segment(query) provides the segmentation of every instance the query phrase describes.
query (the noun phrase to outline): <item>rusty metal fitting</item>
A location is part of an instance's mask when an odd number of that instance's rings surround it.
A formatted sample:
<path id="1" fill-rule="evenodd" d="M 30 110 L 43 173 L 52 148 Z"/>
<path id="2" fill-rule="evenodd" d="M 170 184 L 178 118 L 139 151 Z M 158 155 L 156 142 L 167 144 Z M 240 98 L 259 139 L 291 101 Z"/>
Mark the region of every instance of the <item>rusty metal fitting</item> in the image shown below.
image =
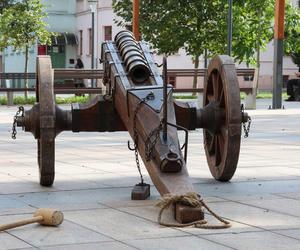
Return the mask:
<path id="1" fill-rule="evenodd" d="M 178 153 L 170 151 L 164 156 L 162 161 L 161 162 L 160 168 L 162 172 L 177 172 L 181 171 L 182 167 L 182 161 L 180 156 Z"/>

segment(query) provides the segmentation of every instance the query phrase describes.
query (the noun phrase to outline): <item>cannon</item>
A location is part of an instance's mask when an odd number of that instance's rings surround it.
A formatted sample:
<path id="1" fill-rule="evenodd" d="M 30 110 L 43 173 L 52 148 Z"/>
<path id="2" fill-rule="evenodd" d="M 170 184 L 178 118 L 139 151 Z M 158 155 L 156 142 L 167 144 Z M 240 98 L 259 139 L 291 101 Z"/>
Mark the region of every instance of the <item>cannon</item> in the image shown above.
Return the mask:
<path id="1" fill-rule="evenodd" d="M 170 194 L 183 194 L 195 191 L 189 178 L 187 163 L 188 131 L 202 128 L 203 132 L 205 153 L 211 174 L 218 181 L 229 181 L 234 175 L 238 162 L 241 138 L 241 126 L 251 118 L 241 110 L 239 87 L 234 62 L 229 56 L 223 55 L 214 57 L 208 66 L 203 95 L 203 108 L 199 109 L 189 103 L 185 103 L 174 100 L 172 86 L 167 84 L 167 63 L 165 59 L 163 63 L 164 67 L 162 76 L 146 43 L 136 41 L 131 32 L 126 30 L 118 33 L 113 41 L 107 41 L 102 44 L 101 60 L 104 71 L 103 82 L 106 86 L 107 93 L 98 95 L 88 103 L 82 104 L 72 104 L 71 110 L 63 110 L 55 104 L 53 85 L 53 72 L 50 56 L 38 56 L 37 61 L 36 96 L 37 103 L 30 109 L 15 117 L 15 123 L 26 131 L 32 133 L 37 140 L 37 152 L 41 186 L 50 186 L 54 183 L 55 169 L 55 138 L 61 131 L 86 132 L 101 132 L 128 131 L 133 140 L 133 146 L 128 144 L 129 148 L 135 152 L 137 165 L 139 170 L 138 154 L 140 155 L 149 174 L 155 186 L 161 195 Z M 192 221 L 204 217 L 201 209 L 192 208 L 183 204 L 176 206 L 176 220 L 183 222 Z M 132 199 L 146 199 L 149 195 L 149 185 L 145 184 L 142 178 L 140 183 L 135 186 L 132 195 Z M 181 147 L 178 137 L 179 129 L 185 132 L 185 141 Z"/>

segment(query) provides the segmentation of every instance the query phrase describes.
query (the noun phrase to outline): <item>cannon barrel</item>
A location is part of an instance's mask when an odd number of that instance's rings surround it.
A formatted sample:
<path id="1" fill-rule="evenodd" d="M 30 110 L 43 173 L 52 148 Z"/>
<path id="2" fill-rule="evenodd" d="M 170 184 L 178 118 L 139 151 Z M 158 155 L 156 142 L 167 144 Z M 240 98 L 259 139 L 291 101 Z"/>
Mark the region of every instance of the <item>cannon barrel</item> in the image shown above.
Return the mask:
<path id="1" fill-rule="evenodd" d="M 150 74 L 150 70 L 148 65 L 138 44 L 134 38 L 132 32 L 125 30 L 127 31 L 122 31 L 118 33 L 115 37 L 115 41 L 121 56 L 124 62 L 125 67 L 128 73 L 132 80 L 136 84 L 143 84 L 149 80 Z"/>

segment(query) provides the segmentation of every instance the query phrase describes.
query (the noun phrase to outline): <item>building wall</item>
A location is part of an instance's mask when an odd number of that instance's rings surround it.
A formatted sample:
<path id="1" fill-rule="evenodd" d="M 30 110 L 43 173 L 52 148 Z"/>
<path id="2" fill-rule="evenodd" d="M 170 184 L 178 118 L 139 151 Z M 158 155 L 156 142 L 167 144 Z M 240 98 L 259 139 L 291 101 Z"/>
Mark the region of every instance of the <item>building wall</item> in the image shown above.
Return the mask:
<path id="1" fill-rule="evenodd" d="M 49 27 L 49 30 L 55 32 L 67 32 L 74 33 L 76 30 L 76 15 L 75 17 L 76 9 L 76 0 L 42 0 L 43 4 L 45 4 L 47 9 L 48 17 L 44 20 L 48 23 Z"/>
<path id="2" fill-rule="evenodd" d="M 0 51 L 0 73 L 3 72 L 3 68 L 2 59 L 2 54 Z"/>
<path id="3" fill-rule="evenodd" d="M 66 67 L 75 67 L 67 62 L 72 58 L 80 57 L 83 61 L 85 68 L 91 68 L 91 56 L 89 52 L 89 30 L 92 22 L 90 6 L 87 0 L 42 0 L 47 7 L 48 17 L 45 21 L 49 24 L 49 30 L 56 32 L 73 32 L 79 37 L 79 31 L 82 30 L 82 55 L 80 55 L 79 46 L 67 46 L 66 51 Z M 122 28 L 116 26 L 114 19 L 117 19 L 111 8 L 112 0 L 99 0 L 97 4 L 97 10 L 95 14 L 95 38 L 94 42 L 95 46 L 95 68 L 101 68 L 99 61 L 101 54 L 101 44 L 104 40 L 104 26 L 112 26 L 112 39 Z M 273 65 L 273 41 L 267 47 L 266 51 L 261 52 L 260 86 L 265 89 L 269 89 L 272 83 Z M 24 72 L 24 52 L 13 51 L 11 47 L 4 52 L 5 72 Z M 187 56 L 184 50 L 180 49 L 178 53 L 168 57 L 168 67 L 173 69 L 180 68 L 193 68 L 191 56 Z M 297 68 L 292 62 L 289 57 L 285 57 L 283 63 L 283 75 L 293 75 Z M 29 72 L 35 72 L 35 63 L 37 52 L 36 46 L 30 49 L 29 66 Z M 185 87 L 191 87 L 191 79 L 183 79 L 177 79 L 178 83 Z M 162 56 L 155 55 L 155 59 L 158 63 L 162 63 Z M 200 64 L 200 68 L 204 68 L 204 62 L 201 57 Z M 243 68 L 247 66 L 244 63 L 236 67 Z M 299 0 L 291 0 L 296 6 Z M 200 80 L 200 85 L 202 84 L 202 80 Z"/>
<path id="4" fill-rule="evenodd" d="M 4 50 L 4 58 L 5 72 L 24 72 L 25 70 L 25 54 L 24 50 L 16 50 L 15 51 L 13 47 L 8 47 L 8 48 Z M 35 72 L 36 58 L 37 54 L 37 50 L 36 46 L 32 46 L 29 50 L 28 68 L 28 72 Z"/>
<path id="5" fill-rule="evenodd" d="M 65 32 L 76 33 L 76 0 L 42 0 L 42 2 L 46 7 L 46 12 L 48 13 L 48 17 L 44 19 L 48 24 L 48 30 L 54 32 Z M 24 52 L 20 51 L 15 51 L 10 47 L 4 51 L 4 56 L 5 72 L 24 72 L 25 62 L 25 56 Z M 36 68 L 37 44 L 35 44 L 29 51 L 28 72 L 35 72 Z M 66 48 L 66 67 L 73 67 L 75 66 L 68 63 L 70 58 L 76 59 L 77 51 L 77 47 L 69 44 Z"/>
<path id="6" fill-rule="evenodd" d="M 114 37 L 117 32 L 121 30 L 121 28 L 116 26 L 114 20 L 116 17 L 112 10 L 111 4 L 112 0 L 99 0 L 97 6 L 97 14 L 95 46 L 95 57 L 99 59 L 101 52 L 101 44 L 104 39 L 104 26 L 108 25 L 112 25 L 112 37 Z M 91 17 L 89 5 L 86 0 L 77 0 L 77 30 L 83 30 L 83 48 L 84 52 L 82 58 L 86 66 L 90 68 L 91 62 L 91 55 L 88 55 L 88 36 L 87 32 L 88 28 L 91 28 Z M 266 51 L 261 51 L 260 87 L 263 89 L 271 89 L 273 69 L 273 55 L 274 51 L 273 42 L 270 42 L 267 46 Z M 191 57 L 186 55 L 185 50 L 180 49 L 178 53 L 168 57 L 168 67 L 173 69 L 180 68 L 193 68 L 193 65 Z M 293 75 L 297 68 L 295 64 L 294 65 L 289 57 L 284 57 L 283 64 L 283 75 Z M 192 79 L 177 78 L 177 83 L 184 87 L 191 87 Z M 155 55 L 155 59 L 158 63 L 162 63 L 162 56 Z M 204 68 L 204 61 L 202 57 L 200 60 L 200 68 Z M 238 68 L 245 68 L 246 64 L 237 65 Z M 102 68 L 99 64 L 99 60 L 97 60 L 96 68 Z M 291 0 L 296 5 L 298 4 L 298 0 Z M 203 85 L 203 81 L 201 78 L 199 85 Z"/>

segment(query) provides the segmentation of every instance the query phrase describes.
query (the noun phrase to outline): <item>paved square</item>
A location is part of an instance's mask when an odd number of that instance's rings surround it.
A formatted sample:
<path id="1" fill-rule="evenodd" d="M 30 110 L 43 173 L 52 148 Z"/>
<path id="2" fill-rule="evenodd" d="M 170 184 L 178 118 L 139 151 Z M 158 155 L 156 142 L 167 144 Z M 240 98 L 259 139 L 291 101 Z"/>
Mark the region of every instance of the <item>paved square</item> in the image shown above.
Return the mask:
<path id="1" fill-rule="evenodd" d="M 284 103 L 286 110 L 267 110 L 272 100 L 258 100 L 258 110 L 248 111 L 253 120 L 249 138 L 242 141 L 238 168 L 232 181 L 228 183 L 219 183 L 212 178 L 207 165 L 203 146 L 202 131 L 198 130 L 190 133 L 188 167 L 195 188 L 215 211 L 232 222 L 232 228 L 221 230 L 206 230 L 191 228 L 178 229 L 161 227 L 157 223 L 158 208 L 154 206 L 159 196 L 154 186 L 151 186 L 151 198 L 145 201 L 130 201 L 131 187 L 139 181 L 133 153 L 127 149 L 128 134 L 124 132 L 112 133 L 79 133 L 64 132 L 56 138 L 56 178 L 53 188 L 40 187 L 38 183 L 38 168 L 36 160 L 36 142 L 31 134 L 19 130 L 15 142 L 10 137 L 12 118 L 18 108 L 0 106 L 0 224 L 28 217 L 39 207 L 53 207 L 64 211 L 65 220 L 61 226 L 56 228 L 46 227 L 35 224 L 0 232 L 0 249 L 130 249 L 300 249 L 300 102 Z M 142 169 L 148 183 L 152 183 L 144 168 Z M 208 220 L 213 223 L 213 219 L 207 215 Z"/>

